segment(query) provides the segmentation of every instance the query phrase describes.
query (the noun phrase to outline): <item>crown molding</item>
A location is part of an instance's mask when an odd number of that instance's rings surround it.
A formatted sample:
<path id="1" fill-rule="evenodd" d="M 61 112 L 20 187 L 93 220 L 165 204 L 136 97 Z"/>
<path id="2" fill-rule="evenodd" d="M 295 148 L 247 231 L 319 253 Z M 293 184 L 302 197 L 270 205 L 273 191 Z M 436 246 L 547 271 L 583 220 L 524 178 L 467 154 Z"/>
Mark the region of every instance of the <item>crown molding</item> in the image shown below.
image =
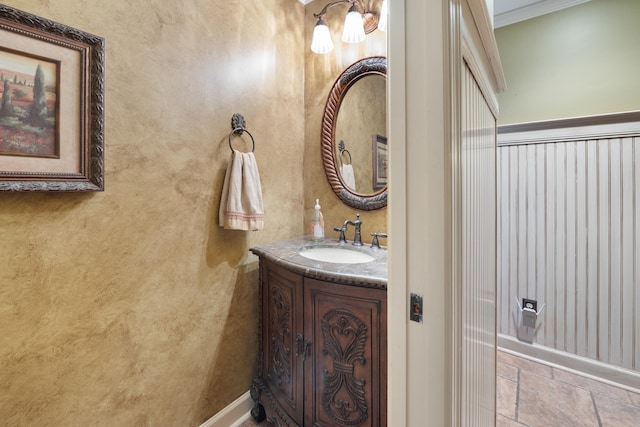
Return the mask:
<path id="1" fill-rule="evenodd" d="M 506 12 L 494 15 L 494 28 L 498 28 L 554 12 L 584 3 L 591 0 L 542 0 L 535 3 L 525 6 Z"/>

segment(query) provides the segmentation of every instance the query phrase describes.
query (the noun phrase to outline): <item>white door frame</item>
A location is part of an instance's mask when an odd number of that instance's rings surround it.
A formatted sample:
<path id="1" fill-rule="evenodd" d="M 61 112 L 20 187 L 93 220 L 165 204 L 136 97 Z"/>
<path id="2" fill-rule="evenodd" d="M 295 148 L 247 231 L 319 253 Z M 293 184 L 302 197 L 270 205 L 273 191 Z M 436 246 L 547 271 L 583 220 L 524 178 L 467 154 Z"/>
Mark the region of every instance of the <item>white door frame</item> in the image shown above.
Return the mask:
<path id="1" fill-rule="evenodd" d="M 390 143 L 389 224 L 388 348 L 389 366 L 388 393 L 388 425 L 412 427 L 460 425 L 461 358 L 459 353 L 461 336 L 460 295 L 458 291 L 460 280 L 459 240 L 460 211 L 456 209 L 453 177 L 460 174 L 452 142 L 460 140 L 460 73 L 463 63 L 463 54 L 468 61 L 471 57 L 469 47 L 479 46 L 482 63 L 472 64 L 490 78 L 483 89 L 493 107 L 498 108 L 492 93 L 504 90 L 504 77 L 484 0 L 467 0 L 478 32 L 471 34 L 462 19 L 462 0 L 389 0 L 389 14 L 388 124 Z M 409 293 L 421 294 L 424 299 L 423 324 L 408 321 Z"/>
<path id="2" fill-rule="evenodd" d="M 450 223 L 450 195 L 445 192 L 451 167 L 447 160 L 449 109 L 450 102 L 448 66 L 445 46 L 449 29 L 445 27 L 449 0 L 390 0 L 388 85 L 389 139 L 400 143 L 390 144 L 389 243 L 388 329 L 389 335 L 388 426 L 451 426 L 452 365 L 451 360 L 451 309 L 447 284 L 450 280 Z M 424 296 L 423 323 L 409 322 L 408 317 L 408 301 L 410 292 Z"/>

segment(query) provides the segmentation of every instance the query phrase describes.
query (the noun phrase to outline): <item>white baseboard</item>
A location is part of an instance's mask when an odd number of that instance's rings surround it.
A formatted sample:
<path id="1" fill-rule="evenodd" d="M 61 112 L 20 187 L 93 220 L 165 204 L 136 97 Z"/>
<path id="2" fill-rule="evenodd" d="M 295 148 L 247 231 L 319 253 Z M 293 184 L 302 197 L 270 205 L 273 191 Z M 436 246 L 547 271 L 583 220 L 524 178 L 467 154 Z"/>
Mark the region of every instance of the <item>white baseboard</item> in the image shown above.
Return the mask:
<path id="1" fill-rule="evenodd" d="M 249 390 L 237 399 L 212 417 L 203 423 L 200 427 L 237 427 L 251 417 L 250 412 L 253 406 L 253 400 L 251 399 Z"/>
<path id="2" fill-rule="evenodd" d="M 636 392 L 640 391 L 640 372 L 632 371 L 612 365 L 536 344 L 530 344 L 522 342 L 513 337 L 506 335 L 498 334 L 497 344 L 499 349 L 507 351 L 543 364 L 562 369 L 612 385 Z"/>

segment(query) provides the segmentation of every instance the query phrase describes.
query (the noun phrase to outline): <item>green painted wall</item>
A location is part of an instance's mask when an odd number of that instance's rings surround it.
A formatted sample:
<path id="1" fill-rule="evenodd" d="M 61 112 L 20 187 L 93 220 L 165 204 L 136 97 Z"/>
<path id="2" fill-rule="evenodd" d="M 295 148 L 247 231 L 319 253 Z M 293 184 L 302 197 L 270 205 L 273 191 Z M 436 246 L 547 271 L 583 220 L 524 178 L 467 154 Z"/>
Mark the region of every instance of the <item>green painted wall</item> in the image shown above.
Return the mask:
<path id="1" fill-rule="evenodd" d="M 507 83 L 508 89 L 498 97 L 500 108 L 499 125 L 636 110 L 640 110 L 640 0 L 593 0 L 584 4 L 519 23 L 496 29 L 495 33 Z"/>

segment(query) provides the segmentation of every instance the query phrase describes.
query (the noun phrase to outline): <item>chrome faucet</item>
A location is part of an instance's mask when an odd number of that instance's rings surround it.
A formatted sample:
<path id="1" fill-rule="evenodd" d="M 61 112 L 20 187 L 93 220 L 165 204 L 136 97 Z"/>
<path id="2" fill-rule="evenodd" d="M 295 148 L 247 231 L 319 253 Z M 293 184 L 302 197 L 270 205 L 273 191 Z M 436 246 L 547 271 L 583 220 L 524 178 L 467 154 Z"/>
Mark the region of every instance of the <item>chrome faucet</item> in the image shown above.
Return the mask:
<path id="1" fill-rule="evenodd" d="M 345 220 L 342 229 L 344 231 L 346 231 L 348 225 L 353 225 L 355 228 L 355 233 L 354 238 L 353 245 L 357 246 L 361 246 L 363 245 L 361 237 L 361 228 L 362 222 L 360 219 L 360 214 L 356 214 L 357 218 L 355 221 L 347 220 Z"/>

